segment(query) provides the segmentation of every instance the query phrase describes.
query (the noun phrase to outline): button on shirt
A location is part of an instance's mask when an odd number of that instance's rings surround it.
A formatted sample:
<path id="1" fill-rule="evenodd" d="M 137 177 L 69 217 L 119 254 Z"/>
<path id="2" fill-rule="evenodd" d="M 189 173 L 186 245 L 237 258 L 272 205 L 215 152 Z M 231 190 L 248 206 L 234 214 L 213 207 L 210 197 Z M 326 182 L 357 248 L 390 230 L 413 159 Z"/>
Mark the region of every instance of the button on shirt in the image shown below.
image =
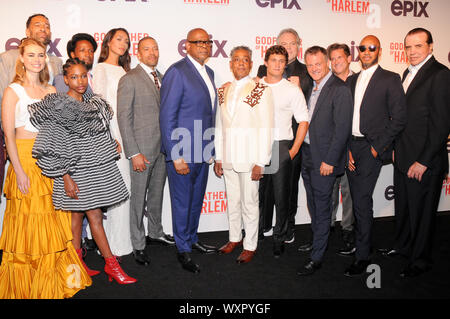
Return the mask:
<path id="1" fill-rule="evenodd" d="M 403 87 L 406 94 L 407 91 L 409 86 L 420 69 L 432 56 L 432 54 L 429 54 L 424 61 L 423 60 L 420 64 L 413 66 L 414 65 L 410 65 L 408 68 L 409 71 L 406 77 L 403 82 Z"/>
<path id="2" fill-rule="evenodd" d="M 332 74 L 331 69 L 326 76 L 322 79 L 318 85 L 314 80 L 313 87 L 313 89 L 310 97 L 308 103 L 309 120 L 311 123 L 312 115 L 313 117 L 315 107 L 319 97 L 322 89 Z M 304 142 L 310 144 L 309 131 L 309 129 L 305 137 Z"/>
<path id="3" fill-rule="evenodd" d="M 193 58 L 188 54 L 187 56 L 194 65 L 197 70 L 200 74 L 204 81 L 207 86 L 210 95 L 212 108 L 214 108 L 214 103 L 216 95 L 216 93 L 213 85 L 207 73 L 205 65 L 202 65 Z"/>
<path id="4" fill-rule="evenodd" d="M 354 108 L 352 126 L 352 135 L 355 136 L 363 137 L 363 135 L 360 131 L 360 110 L 362 101 L 366 90 L 371 78 L 378 67 L 378 63 L 369 68 L 361 71 L 358 77 L 355 89 L 355 93 Z"/>

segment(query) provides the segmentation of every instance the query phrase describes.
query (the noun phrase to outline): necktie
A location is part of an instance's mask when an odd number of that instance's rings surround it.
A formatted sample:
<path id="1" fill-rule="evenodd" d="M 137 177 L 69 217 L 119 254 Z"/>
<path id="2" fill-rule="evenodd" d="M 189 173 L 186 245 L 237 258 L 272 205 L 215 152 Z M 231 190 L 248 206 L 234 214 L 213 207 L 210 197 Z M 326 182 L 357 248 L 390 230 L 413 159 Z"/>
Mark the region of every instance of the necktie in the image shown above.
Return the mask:
<path id="1" fill-rule="evenodd" d="M 160 87 L 156 71 L 155 71 L 151 72 L 151 73 L 154 78 L 155 85 L 158 90 L 160 89 Z"/>

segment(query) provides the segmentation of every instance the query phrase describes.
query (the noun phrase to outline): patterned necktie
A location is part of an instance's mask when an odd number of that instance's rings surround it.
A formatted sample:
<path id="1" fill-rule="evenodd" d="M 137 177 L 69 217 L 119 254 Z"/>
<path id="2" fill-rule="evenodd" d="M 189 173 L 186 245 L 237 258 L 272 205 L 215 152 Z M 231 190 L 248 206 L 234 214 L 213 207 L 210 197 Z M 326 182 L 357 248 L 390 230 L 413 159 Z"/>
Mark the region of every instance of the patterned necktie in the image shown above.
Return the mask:
<path id="1" fill-rule="evenodd" d="M 156 71 L 154 71 L 150 73 L 152 74 L 154 78 L 155 85 L 159 91 L 160 87 Z"/>

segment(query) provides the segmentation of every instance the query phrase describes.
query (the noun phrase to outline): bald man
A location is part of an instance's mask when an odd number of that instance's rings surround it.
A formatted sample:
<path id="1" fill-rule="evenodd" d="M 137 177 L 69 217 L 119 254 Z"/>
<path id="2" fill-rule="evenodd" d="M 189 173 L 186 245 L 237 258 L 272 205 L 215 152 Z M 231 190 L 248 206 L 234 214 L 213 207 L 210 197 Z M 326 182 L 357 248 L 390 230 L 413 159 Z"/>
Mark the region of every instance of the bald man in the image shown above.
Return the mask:
<path id="1" fill-rule="evenodd" d="M 358 48 L 362 71 L 348 78 L 347 82 L 350 86 L 353 96 L 354 107 L 351 139 L 349 145 L 349 160 L 347 172 L 353 205 L 356 224 L 355 243 L 356 249 L 354 262 L 346 269 L 344 275 L 349 276 L 361 275 L 366 272 L 366 268 L 370 263 L 371 237 L 373 218 L 373 201 L 372 196 L 382 165 L 392 160 L 393 142 L 406 125 L 406 103 L 405 96 L 399 74 L 385 70 L 377 64 L 382 52 L 379 39 L 375 36 L 369 35 L 362 39 Z"/>
<path id="2" fill-rule="evenodd" d="M 212 43 L 207 32 L 202 29 L 198 28 L 190 31 L 187 36 L 186 46 L 187 56 L 174 64 L 168 69 L 163 79 L 160 92 L 161 100 L 160 120 L 162 153 L 166 155 L 166 164 L 171 200 L 173 232 L 178 252 L 178 260 L 185 270 L 195 273 L 200 271 L 199 265 L 193 261 L 190 255 L 192 250 L 206 254 L 215 253 L 218 249 L 201 243 L 198 239 L 197 232 L 208 177 L 209 165 L 213 161 L 214 151 L 214 122 L 217 99 L 214 81 L 214 71 L 204 64 L 211 54 Z"/>

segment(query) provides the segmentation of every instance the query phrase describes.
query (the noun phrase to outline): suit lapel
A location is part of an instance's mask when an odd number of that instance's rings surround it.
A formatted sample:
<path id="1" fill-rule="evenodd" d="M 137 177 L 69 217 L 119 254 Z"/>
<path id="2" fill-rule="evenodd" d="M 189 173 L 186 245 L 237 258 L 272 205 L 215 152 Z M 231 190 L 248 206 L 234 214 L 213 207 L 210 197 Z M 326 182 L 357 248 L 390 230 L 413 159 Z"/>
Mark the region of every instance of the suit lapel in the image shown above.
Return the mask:
<path id="1" fill-rule="evenodd" d="M 188 56 L 187 57 L 186 55 L 185 60 L 187 64 L 191 69 L 194 76 L 200 84 L 203 89 L 204 92 L 208 98 L 209 104 L 211 108 L 212 108 L 210 96 L 208 88 L 206 84 L 201 75 L 195 66 L 190 60 Z M 207 73 L 210 78 L 211 82 L 213 83 L 213 82 L 209 73 L 207 69 Z"/>
<path id="2" fill-rule="evenodd" d="M 364 93 L 363 97 L 361 102 L 360 111 L 362 110 L 366 100 L 368 94 L 373 91 L 374 86 L 378 83 L 382 83 L 381 79 L 380 78 L 382 74 L 383 69 L 379 66 L 378 66 L 371 78 Z M 356 82 L 355 80 L 355 84 L 356 86 Z"/>
<path id="3" fill-rule="evenodd" d="M 157 89 L 153 78 L 138 64 L 136 67 L 136 71 L 138 75 L 141 78 L 143 85 L 147 86 L 147 90 L 149 90 L 153 92 L 154 96 L 156 96 L 158 101 L 158 105 L 159 107 L 159 103 L 160 95 L 158 89 Z"/>
<path id="4" fill-rule="evenodd" d="M 314 109 L 311 119 L 311 123 L 313 121 L 318 110 L 321 106 L 324 101 L 326 101 L 328 95 L 330 91 L 332 83 L 333 83 L 334 79 L 333 80 L 334 75 L 330 75 L 332 76 L 330 77 L 322 88 L 321 90 L 315 106 Z"/>
<path id="5" fill-rule="evenodd" d="M 429 77 L 430 73 L 430 70 L 435 61 L 434 57 L 432 56 L 420 69 L 414 77 L 407 90 L 406 95 L 410 94 L 410 92 L 411 92 L 425 80 Z"/>

